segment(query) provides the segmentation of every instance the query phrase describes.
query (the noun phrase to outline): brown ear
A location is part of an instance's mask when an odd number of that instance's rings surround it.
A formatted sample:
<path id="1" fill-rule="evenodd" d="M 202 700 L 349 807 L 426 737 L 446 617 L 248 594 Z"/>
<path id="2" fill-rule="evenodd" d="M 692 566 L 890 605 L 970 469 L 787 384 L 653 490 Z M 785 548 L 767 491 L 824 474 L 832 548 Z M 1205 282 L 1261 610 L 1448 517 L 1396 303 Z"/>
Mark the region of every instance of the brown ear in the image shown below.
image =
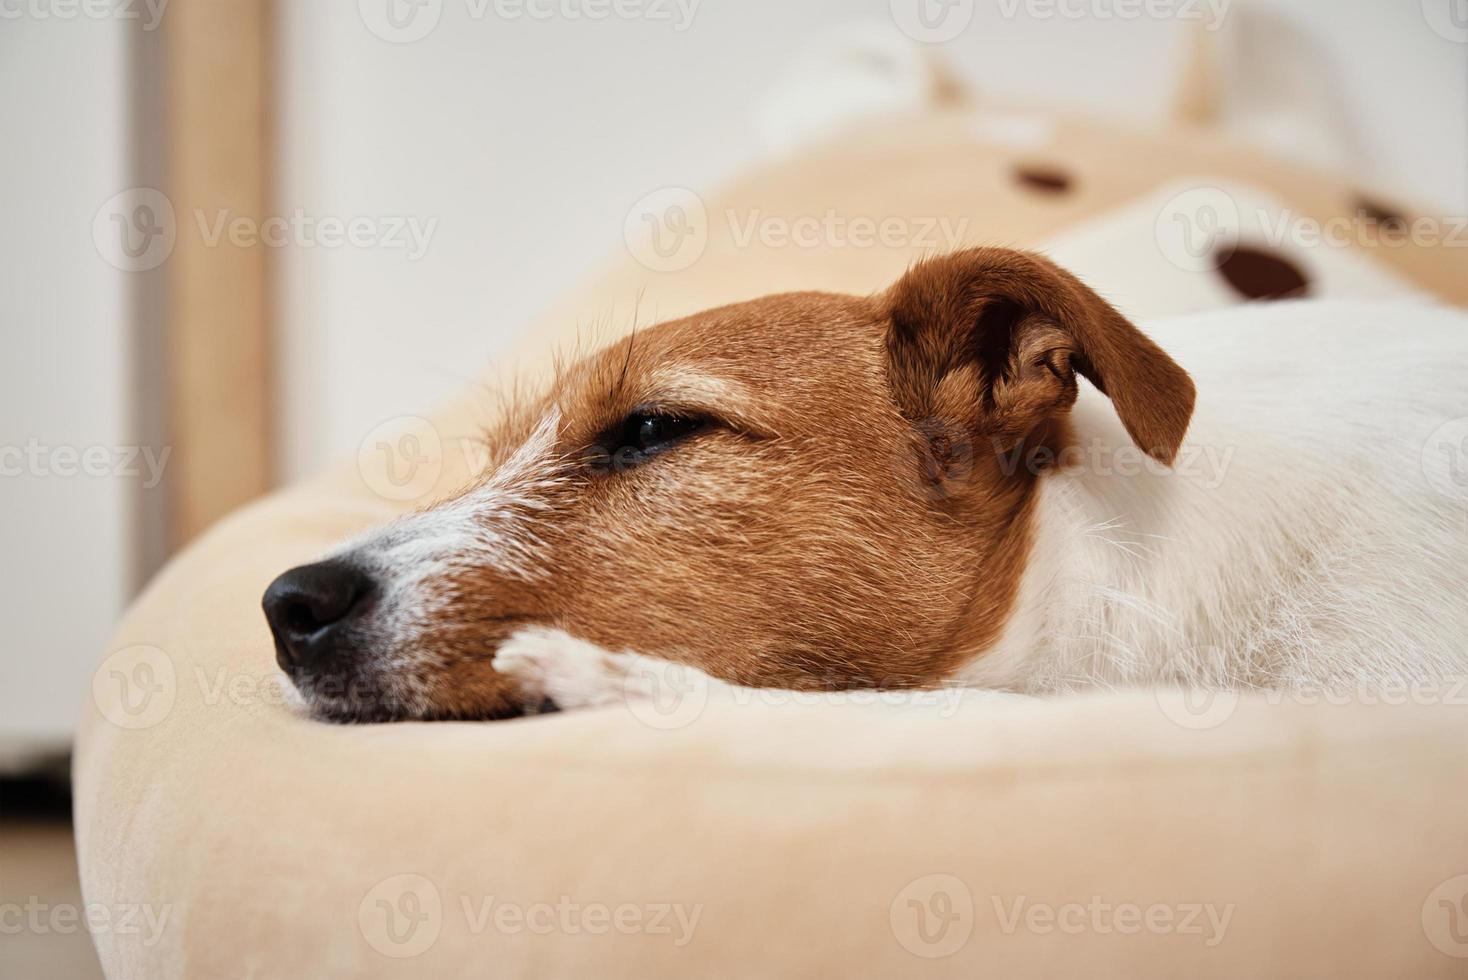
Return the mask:
<path id="1" fill-rule="evenodd" d="M 1072 275 L 1037 254 L 996 248 L 975 248 L 924 261 L 912 269 L 885 294 L 891 321 L 888 339 L 888 372 L 895 399 L 908 417 L 916 421 L 963 411 L 960 401 L 971 402 L 964 414 L 980 432 L 1012 445 L 1069 409 L 1075 398 L 1077 371 L 1109 397 L 1133 441 L 1151 457 L 1170 465 L 1188 428 L 1196 392 L 1189 375 L 1125 318 Z"/>

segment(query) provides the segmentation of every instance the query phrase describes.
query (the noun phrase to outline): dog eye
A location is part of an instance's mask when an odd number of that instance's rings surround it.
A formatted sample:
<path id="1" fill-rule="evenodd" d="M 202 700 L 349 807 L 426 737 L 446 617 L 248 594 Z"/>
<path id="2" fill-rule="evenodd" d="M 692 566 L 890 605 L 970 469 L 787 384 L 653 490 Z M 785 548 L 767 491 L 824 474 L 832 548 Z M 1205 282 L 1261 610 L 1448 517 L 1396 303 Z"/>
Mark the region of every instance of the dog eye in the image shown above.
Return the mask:
<path id="1" fill-rule="evenodd" d="M 703 425 L 702 420 L 686 416 L 647 414 L 637 414 L 628 418 L 629 431 L 634 434 L 633 444 L 641 451 L 648 452 L 691 434 Z"/>
<path id="2" fill-rule="evenodd" d="M 708 427 L 708 420 L 697 416 L 654 411 L 637 411 L 630 414 L 610 432 L 603 442 L 613 459 L 624 465 L 637 463 Z"/>

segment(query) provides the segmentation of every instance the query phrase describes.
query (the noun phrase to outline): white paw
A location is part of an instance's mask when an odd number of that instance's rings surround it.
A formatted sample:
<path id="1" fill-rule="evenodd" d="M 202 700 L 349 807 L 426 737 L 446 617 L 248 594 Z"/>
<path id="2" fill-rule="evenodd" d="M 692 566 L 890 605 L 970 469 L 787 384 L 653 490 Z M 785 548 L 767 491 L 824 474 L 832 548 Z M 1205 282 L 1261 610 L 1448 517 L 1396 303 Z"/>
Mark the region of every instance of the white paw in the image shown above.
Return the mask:
<path id="1" fill-rule="evenodd" d="M 637 655 L 612 652 L 559 630 L 542 627 L 528 627 L 513 634 L 501 646 L 492 661 L 493 669 L 519 684 L 526 704 L 531 706 L 548 701 L 562 710 L 618 703 L 626 699 L 626 680 Z"/>

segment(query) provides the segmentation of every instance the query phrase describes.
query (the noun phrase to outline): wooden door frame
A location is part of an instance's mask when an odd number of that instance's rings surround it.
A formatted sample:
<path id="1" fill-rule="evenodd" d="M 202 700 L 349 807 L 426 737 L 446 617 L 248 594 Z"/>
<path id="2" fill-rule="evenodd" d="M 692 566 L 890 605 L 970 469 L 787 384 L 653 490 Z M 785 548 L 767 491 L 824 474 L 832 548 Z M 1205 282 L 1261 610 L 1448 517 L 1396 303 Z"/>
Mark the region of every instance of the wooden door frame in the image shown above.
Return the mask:
<path id="1" fill-rule="evenodd" d="M 269 489 L 275 479 L 272 261 L 267 246 L 211 236 L 220 215 L 261 223 L 271 214 L 274 159 L 273 65 L 275 20 L 272 0 L 170 0 L 152 48 L 156 64 L 158 170 L 161 188 L 174 206 L 175 246 L 156 284 L 163 411 L 162 435 L 171 452 L 167 473 L 162 536 L 167 553 L 181 547 L 225 514 Z M 157 400 L 158 391 L 142 391 L 142 401 Z"/>

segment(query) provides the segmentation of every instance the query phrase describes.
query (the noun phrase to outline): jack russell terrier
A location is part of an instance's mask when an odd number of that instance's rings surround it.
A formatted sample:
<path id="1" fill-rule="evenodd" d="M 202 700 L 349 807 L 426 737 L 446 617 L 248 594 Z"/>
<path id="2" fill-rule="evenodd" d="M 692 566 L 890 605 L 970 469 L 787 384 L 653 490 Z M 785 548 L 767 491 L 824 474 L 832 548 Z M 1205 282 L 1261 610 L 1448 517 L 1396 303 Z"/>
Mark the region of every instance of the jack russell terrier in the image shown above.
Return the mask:
<path id="1" fill-rule="evenodd" d="M 1070 274 L 1036 254 L 982 247 L 920 262 L 884 293 L 868 297 L 795 292 L 732 305 L 644 330 L 564 370 L 544 397 L 517 410 L 495 433 L 492 465 L 457 496 L 370 533 L 323 561 L 281 574 L 263 597 L 279 660 L 315 716 L 328 720 L 487 719 L 643 696 L 632 667 L 676 664 L 712 685 L 831 691 L 968 687 L 1036 695 L 1087 687 L 1166 683 L 1220 688 L 1382 684 L 1460 674 L 1468 661 L 1468 387 L 1468 315 L 1424 304 L 1382 306 L 1287 302 L 1154 323 L 1146 335 Z"/>

